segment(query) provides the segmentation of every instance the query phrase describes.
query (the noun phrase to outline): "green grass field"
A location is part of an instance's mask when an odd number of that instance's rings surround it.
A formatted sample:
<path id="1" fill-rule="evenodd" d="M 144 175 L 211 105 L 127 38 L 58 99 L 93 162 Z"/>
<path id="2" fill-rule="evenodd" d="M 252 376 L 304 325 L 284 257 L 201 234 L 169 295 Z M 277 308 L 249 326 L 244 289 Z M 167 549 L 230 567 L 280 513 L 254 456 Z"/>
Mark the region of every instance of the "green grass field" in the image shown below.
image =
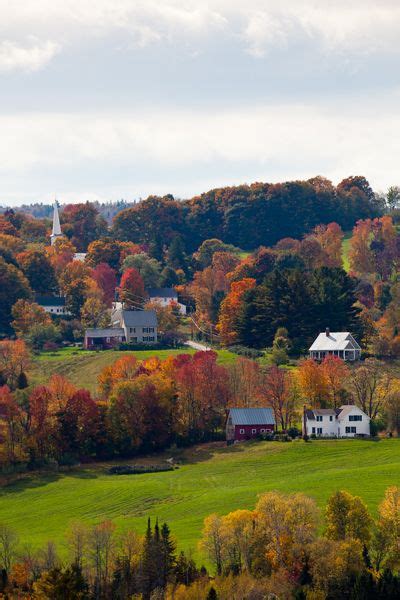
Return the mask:
<path id="1" fill-rule="evenodd" d="M 192 354 L 196 351 L 188 347 L 175 350 L 150 350 L 136 351 L 131 353 L 111 350 L 99 352 L 89 351 L 72 348 L 64 348 L 52 353 L 44 352 L 34 358 L 29 374 L 30 382 L 37 384 L 43 384 L 55 373 L 62 375 L 79 387 L 88 389 L 95 395 L 97 386 L 97 378 L 104 367 L 114 362 L 119 358 L 133 353 L 139 361 L 157 355 L 162 361 L 169 356 L 184 353 Z M 236 360 L 237 356 L 226 350 L 218 350 L 218 360 L 220 364 L 226 364 Z"/>
<path id="2" fill-rule="evenodd" d="M 290 492 L 302 491 L 311 496 L 323 507 L 329 495 L 335 490 L 346 489 L 363 497 L 374 514 L 387 485 L 400 485 L 400 439 L 384 440 L 378 442 L 358 440 L 321 441 L 284 443 L 252 442 L 230 447 L 215 444 L 187 450 L 181 455 L 182 466 L 176 471 L 141 475 L 113 476 L 106 474 L 106 465 L 95 465 L 66 473 L 28 477 L 0 489 L 0 508 L 1 520 L 18 530 L 24 542 L 38 547 L 50 539 L 58 543 L 62 552 L 63 535 L 69 522 L 77 519 L 92 523 L 107 519 L 114 520 L 120 531 L 132 526 L 142 532 L 148 516 L 168 521 L 181 547 L 196 549 L 204 517 L 213 512 L 223 514 L 238 508 L 253 508 L 259 494 L 267 490 Z M 168 452 L 163 458 L 171 456 Z"/>
<path id="3" fill-rule="evenodd" d="M 343 268 L 347 273 L 350 269 L 349 254 L 350 246 L 350 242 L 352 235 L 351 231 L 347 233 L 345 233 L 342 243 L 342 250 Z"/>

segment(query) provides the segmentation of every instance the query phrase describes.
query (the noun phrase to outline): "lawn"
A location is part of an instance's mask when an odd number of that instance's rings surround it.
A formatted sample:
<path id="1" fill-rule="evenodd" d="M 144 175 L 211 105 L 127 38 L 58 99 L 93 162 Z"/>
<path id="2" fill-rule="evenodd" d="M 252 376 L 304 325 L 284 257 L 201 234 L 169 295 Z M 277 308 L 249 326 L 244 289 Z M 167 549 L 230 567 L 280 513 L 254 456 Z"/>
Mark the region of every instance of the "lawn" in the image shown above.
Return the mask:
<path id="1" fill-rule="evenodd" d="M 43 384 L 55 373 L 62 375 L 68 379 L 77 386 L 88 389 L 95 395 L 97 384 L 97 378 L 104 367 L 112 363 L 122 356 L 133 353 L 140 361 L 156 355 L 162 360 L 169 356 L 184 353 L 192 354 L 196 351 L 188 347 L 174 350 L 150 350 L 136 351 L 131 353 L 111 350 L 99 352 L 89 351 L 72 348 L 64 348 L 54 352 L 44 352 L 34 358 L 29 374 L 30 382 L 37 384 Z M 235 360 L 238 356 L 226 350 L 218 350 L 218 360 L 220 364 L 226 364 Z"/>
<path id="2" fill-rule="evenodd" d="M 378 442 L 359 440 L 313 441 L 307 444 L 301 441 L 289 443 L 250 442 L 232 447 L 217 445 L 200 446 L 180 454 L 182 466 L 176 471 L 141 475 L 112 476 L 107 474 L 105 465 L 95 465 L 66 473 L 28 477 L 1 489 L 0 494 L 1 520 L 18 530 L 24 542 L 37 546 L 51 539 L 60 544 L 69 522 L 77 519 L 92 523 L 107 519 L 114 520 L 120 531 L 132 526 L 142 532 L 148 516 L 168 521 L 181 547 L 196 549 L 204 517 L 213 512 L 223 514 L 238 508 L 253 508 L 260 493 L 267 490 L 290 492 L 302 491 L 311 496 L 323 507 L 329 495 L 335 490 L 346 489 L 363 497 L 374 514 L 386 487 L 390 485 L 400 485 L 400 439 L 384 440 Z"/>

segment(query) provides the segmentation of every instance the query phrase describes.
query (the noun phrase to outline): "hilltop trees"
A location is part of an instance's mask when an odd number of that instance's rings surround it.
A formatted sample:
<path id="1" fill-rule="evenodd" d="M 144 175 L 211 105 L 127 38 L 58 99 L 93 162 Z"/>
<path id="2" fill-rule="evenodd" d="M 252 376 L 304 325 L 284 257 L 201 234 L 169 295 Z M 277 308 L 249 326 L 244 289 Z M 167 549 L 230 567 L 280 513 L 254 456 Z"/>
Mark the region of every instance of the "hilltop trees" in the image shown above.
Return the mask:
<path id="1" fill-rule="evenodd" d="M 145 244 L 151 248 L 150 254 L 158 259 L 162 258 L 161 238 L 168 247 L 176 236 L 180 236 L 187 252 L 193 251 L 207 240 L 213 240 L 245 249 L 254 249 L 261 245 L 271 246 L 284 237 L 299 238 L 318 225 L 336 222 L 345 230 L 351 228 L 357 219 L 373 218 L 380 215 L 380 208 L 368 183 L 363 177 L 353 177 L 342 181 L 336 188 L 328 181 L 321 178 L 276 184 L 255 183 L 249 186 L 245 185 L 215 189 L 187 201 L 177 202 L 171 196 L 159 197 L 151 196 L 133 207 L 121 211 L 114 219 L 113 232 L 116 239 Z M 203 268 L 210 265 L 205 262 L 200 258 Z M 232 249 L 224 247 L 223 251 Z"/>

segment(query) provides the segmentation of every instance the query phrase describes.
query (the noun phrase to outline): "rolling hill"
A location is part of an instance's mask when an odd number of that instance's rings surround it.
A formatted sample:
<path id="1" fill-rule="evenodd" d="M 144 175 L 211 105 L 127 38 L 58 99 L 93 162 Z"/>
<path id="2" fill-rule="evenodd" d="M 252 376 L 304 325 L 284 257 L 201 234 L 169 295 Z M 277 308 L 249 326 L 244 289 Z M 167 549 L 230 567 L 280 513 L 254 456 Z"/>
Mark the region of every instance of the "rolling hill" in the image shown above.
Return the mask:
<path id="1" fill-rule="evenodd" d="M 68 472 L 28 476 L 0 489 L 1 520 L 18 530 L 25 543 L 40 546 L 50 539 L 56 542 L 63 552 L 63 536 L 69 522 L 77 520 L 93 523 L 108 519 L 114 520 L 120 530 L 133 527 L 143 532 L 148 515 L 167 521 L 182 548 L 196 549 L 204 517 L 213 512 L 223 514 L 238 508 L 253 508 L 259 494 L 267 490 L 279 490 L 285 492 L 301 491 L 312 496 L 322 508 L 329 495 L 335 490 L 346 489 L 363 497 L 374 514 L 386 487 L 400 483 L 400 439 L 385 439 L 378 442 L 361 440 L 312 441 L 306 444 L 302 441 L 287 443 L 256 442 L 227 447 L 222 444 L 205 445 L 183 451 L 175 451 L 151 459 L 154 463 L 174 455 L 182 463 L 178 470 L 170 472 L 117 476 L 106 473 L 110 465 L 98 464 L 72 470 Z"/>

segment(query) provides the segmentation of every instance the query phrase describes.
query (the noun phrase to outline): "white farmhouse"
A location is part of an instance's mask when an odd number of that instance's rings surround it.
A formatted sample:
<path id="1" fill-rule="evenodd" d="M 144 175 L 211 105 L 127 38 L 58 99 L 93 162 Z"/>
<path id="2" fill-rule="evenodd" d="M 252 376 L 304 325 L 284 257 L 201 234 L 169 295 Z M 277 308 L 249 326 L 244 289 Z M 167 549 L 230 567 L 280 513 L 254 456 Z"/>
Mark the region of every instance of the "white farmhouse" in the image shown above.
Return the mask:
<path id="1" fill-rule="evenodd" d="M 151 288 L 146 291 L 150 301 L 156 303 L 164 307 L 166 306 L 175 305 L 178 307 L 180 314 L 185 315 L 186 313 L 186 306 L 178 301 L 178 294 L 174 288 Z"/>
<path id="2" fill-rule="evenodd" d="M 303 436 L 305 432 L 309 436 L 314 435 L 318 437 L 343 437 L 370 436 L 370 417 L 364 413 L 361 409 L 354 405 L 344 405 L 337 409 L 321 409 L 305 410 L 303 421 Z"/>
<path id="3" fill-rule="evenodd" d="M 71 313 L 66 309 L 65 304 L 65 297 L 55 296 L 37 296 L 35 300 L 37 304 L 38 304 L 44 309 L 46 313 L 49 313 L 60 316 L 67 315 L 71 315 Z"/>
<path id="4" fill-rule="evenodd" d="M 324 333 L 320 333 L 312 345 L 309 349 L 310 358 L 317 360 L 321 360 L 330 355 L 336 356 L 346 361 L 352 361 L 359 360 L 361 356 L 361 348 L 350 332 L 330 332 L 328 327 Z"/>

